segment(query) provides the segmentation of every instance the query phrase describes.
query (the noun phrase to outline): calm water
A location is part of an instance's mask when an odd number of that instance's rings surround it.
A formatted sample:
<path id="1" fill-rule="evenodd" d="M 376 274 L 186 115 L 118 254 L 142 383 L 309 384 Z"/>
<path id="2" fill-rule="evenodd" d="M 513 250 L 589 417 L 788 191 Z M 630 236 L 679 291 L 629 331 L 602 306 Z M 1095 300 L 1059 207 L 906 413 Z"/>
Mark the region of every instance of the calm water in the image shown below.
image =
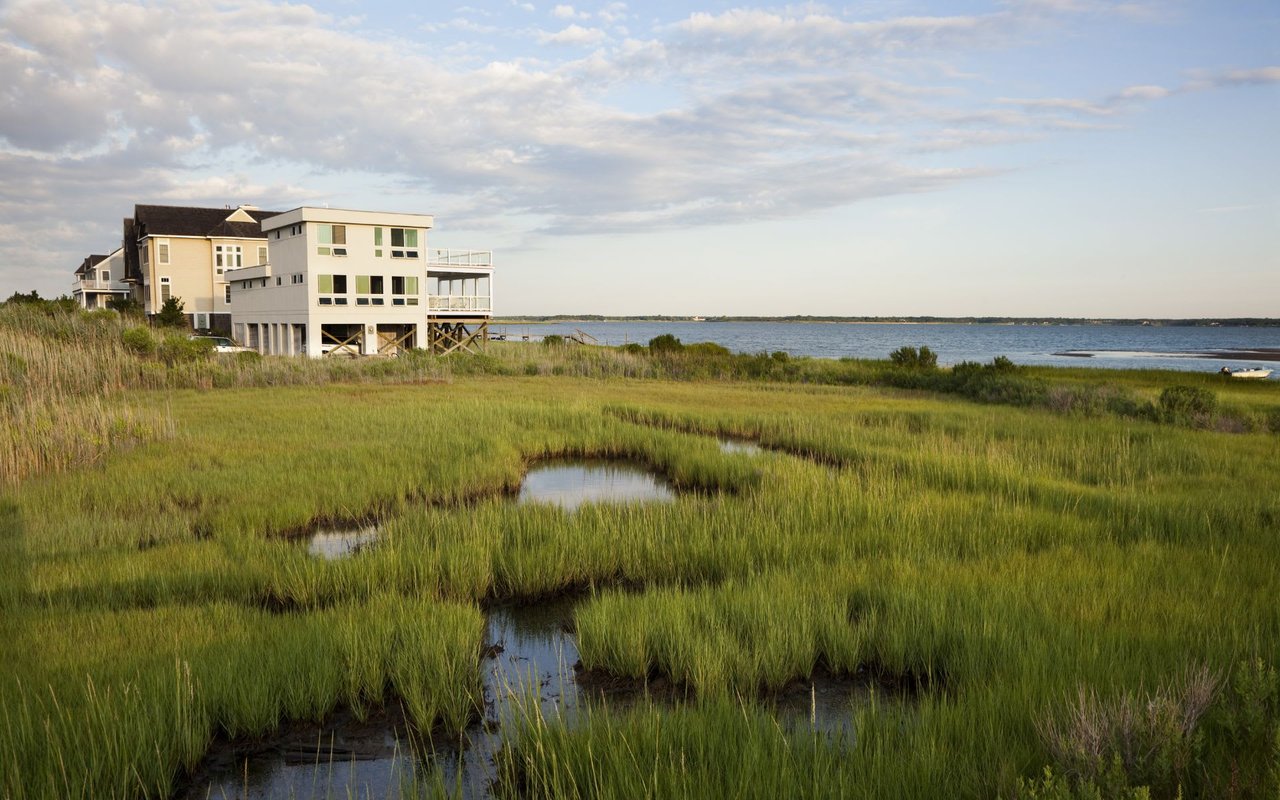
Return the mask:
<path id="1" fill-rule="evenodd" d="M 411 745 L 405 720 L 397 713 L 375 713 L 363 722 L 341 712 L 322 725 L 296 725 L 262 741 L 222 750 L 207 758 L 197 779 L 180 796 L 185 800 L 245 800 L 359 798 L 378 799 L 417 795 L 417 790 L 439 784 L 468 798 L 489 797 L 498 772 L 496 759 L 505 742 L 502 735 L 514 732 L 521 714 L 518 697 L 534 697 L 544 718 L 573 726 L 587 707 L 608 707 L 613 712 L 646 700 L 640 689 L 587 690 L 579 685 L 574 667 L 579 658 L 575 638 L 569 631 L 576 599 L 562 598 L 529 606 L 503 606 L 490 610 L 484 641 L 493 646 L 481 666 L 484 703 L 483 720 L 470 725 L 460 740 Z M 800 681 L 763 703 L 785 727 L 798 733 L 816 731 L 836 742 L 853 742 L 853 711 L 870 700 L 870 683 L 817 676 L 811 682 Z"/>
<path id="2" fill-rule="evenodd" d="M 518 503 L 543 503 L 556 505 L 571 511 L 585 503 L 669 502 L 675 495 L 665 481 L 642 467 L 621 462 L 573 460 L 544 463 L 531 469 L 522 483 L 518 499 Z"/>
<path id="3" fill-rule="evenodd" d="M 604 344 L 645 343 L 659 334 L 671 333 L 686 343 L 712 340 L 736 352 L 784 351 L 795 356 L 885 358 L 897 347 L 926 345 L 939 354 L 940 363 L 953 364 L 962 361 L 984 362 L 1002 354 L 1021 364 L 1123 368 L 1155 368 L 1215 372 L 1222 367 L 1269 366 L 1280 372 L 1280 364 L 1247 358 L 1201 358 L 1196 355 L 1221 350 L 1280 348 L 1280 328 L 1210 327 L 988 325 L 721 322 L 584 322 L 522 325 L 494 323 L 493 332 L 504 332 L 517 341 L 521 336 L 570 335 L 577 329 L 593 335 Z M 1089 357 L 1058 355 L 1066 352 L 1087 353 Z"/>

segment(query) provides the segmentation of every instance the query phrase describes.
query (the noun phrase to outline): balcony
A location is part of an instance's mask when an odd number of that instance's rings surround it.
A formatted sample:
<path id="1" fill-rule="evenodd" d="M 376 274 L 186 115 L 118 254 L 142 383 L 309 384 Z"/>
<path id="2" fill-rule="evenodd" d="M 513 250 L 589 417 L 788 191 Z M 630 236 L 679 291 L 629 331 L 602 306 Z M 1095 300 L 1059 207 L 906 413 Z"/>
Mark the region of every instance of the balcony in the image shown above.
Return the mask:
<path id="1" fill-rule="evenodd" d="M 96 279 L 78 279 L 73 281 L 72 288 L 73 294 L 89 291 L 100 292 L 128 293 L 129 288 L 125 283 L 108 280 L 102 280 Z"/>
<path id="2" fill-rule="evenodd" d="M 445 249 L 432 249 L 428 250 L 427 264 L 428 268 L 447 267 L 489 269 L 493 269 L 492 251 Z"/>
<path id="3" fill-rule="evenodd" d="M 428 297 L 430 311 L 455 312 L 483 312 L 487 313 L 491 311 L 491 297 L 487 295 L 432 295 Z"/>

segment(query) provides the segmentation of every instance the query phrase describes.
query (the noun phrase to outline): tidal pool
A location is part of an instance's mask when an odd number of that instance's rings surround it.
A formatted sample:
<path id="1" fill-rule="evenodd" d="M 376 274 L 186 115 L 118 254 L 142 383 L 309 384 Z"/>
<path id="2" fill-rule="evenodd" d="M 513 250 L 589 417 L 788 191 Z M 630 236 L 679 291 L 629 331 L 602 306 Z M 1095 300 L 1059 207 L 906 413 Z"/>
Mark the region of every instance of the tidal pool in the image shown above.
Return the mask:
<path id="1" fill-rule="evenodd" d="M 727 438 L 720 438 L 718 442 L 721 452 L 728 454 L 741 454 L 753 456 L 761 454 L 764 450 L 757 444 L 747 440 Z"/>
<path id="2" fill-rule="evenodd" d="M 530 469 L 521 486 L 517 500 L 519 504 L 538 503 L 556 505 L 571 512 L 586 503 L 670 502 L 676 494 L 664 479 L 644 468 L 627 462 L 595 460 L 546 461 Z"/>
<path id="3" fill-rule="evenodd" d="M 308 550 L 311 555 L 330 560 L 338 559 L 350 556 L 374 546 L 379 537 L 379 528 L 375 525 L 362 528 L 346 530 L 321 530 L 314 534 L 310 541 Z"/>
<path id="4" fill-rule="evenodd" d="M 463 797 L 491 797 L 504 733 L 514 730 L 523 698 L 535 698 L 543 717 L 572 726 L 589 707 L 606 707 L 614 711 L 645 699 L 644 686 L 612 686 L 608 691 L 583 686 L 578 680 L 579 653 L 570 627 L 576 598 L 563 598 L 531 605 L 503 605 L 489 610 L 485 635 L 486 653 L 481 668 L 484 707 L 481 717 L 456 738 L 414 741 L 404 715 L 394 703 L 360 721 L 348 711 L 337 711 L 322 723 L 286 723 L 281 730 L 257 741 L 217 742 L 177 797 L 187 800 L 269 800 L 284 797 L 306 800 L 397 797 L 435 786 L 460 790 Z M 811 681 L 799 681 L 763 702 L 791 732 L 801 735 L 813 731 L 837 741 L 852 742 L 853 707 L 867 701 L 869 682 L 819 675 Z M 660 693 L 652 701 L 664 702 Z"/>

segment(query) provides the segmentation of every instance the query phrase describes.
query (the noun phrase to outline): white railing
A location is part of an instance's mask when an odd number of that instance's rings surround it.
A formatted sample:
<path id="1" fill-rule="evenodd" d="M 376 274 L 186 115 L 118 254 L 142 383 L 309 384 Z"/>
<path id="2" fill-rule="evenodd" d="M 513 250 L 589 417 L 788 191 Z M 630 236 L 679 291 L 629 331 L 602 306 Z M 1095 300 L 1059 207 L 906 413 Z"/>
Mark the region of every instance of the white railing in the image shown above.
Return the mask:
<path id="1" fill-rule="evenodd" d="M 476 295 L 433 295 L 428 298 L 430 310 L 445 311 L 491 311 L 491 297 Z"/>
<path id="2" fill-rule="evenodd" d="M 444 249 L 430 249 L 428 253 L 428 266 L 445 266 L 493 268 L 492 251 Z"/>
<path id="3" fill-rule="evenodd" d="M 123 284 L 108 280 L 92 279 L 78 279 L 73 282 L 73 291 L 97 290 L 102 291 L 110 291 L 125 292 L 129 291 L 128 286 Z"/>

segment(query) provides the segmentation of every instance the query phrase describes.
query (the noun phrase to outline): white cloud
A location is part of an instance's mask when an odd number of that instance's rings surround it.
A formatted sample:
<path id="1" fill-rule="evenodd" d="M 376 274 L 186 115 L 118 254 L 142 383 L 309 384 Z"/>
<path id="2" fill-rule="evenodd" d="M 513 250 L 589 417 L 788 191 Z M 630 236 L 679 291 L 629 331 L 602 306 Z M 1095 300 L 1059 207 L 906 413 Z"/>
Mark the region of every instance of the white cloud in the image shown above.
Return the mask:
<path id="1" fill-rule="evenodd" d="M 539 43 L 546 44 L 580 46 L 598 44 L 607 38 L 607 34 L 602 29 L 582 27 L 576 24 L 572 24 L 557 32 L 543 32 L 538 35 Z"/>
<path id="2" fill-rule="evenodd" d="M 590 14 L 576 11 L 572 5 L 557 5 L 551 10 L 551 15 L 559 19 L 586 19 L 590 17 Z"/>
<path id="3" fill-rule="evenodd" d="M 939 55 L 947 49 L 1008 45 L 1030 23 L 1014 6 L 975 16 L 893 18 L 853 23 L 816 8 L 696 14 L 643 38 L 619 38 L 616 25 L 633 16 L 621 2 L 593 13 L 603 27 L 568 26 L 557 32 L 506 30 L 548 44 L 593 47 L 590 55 L 558 57 L 554 51 L 482 64 L 412 38 L 367 33 L 306 6 L 257 0 L 174 0 L 161 6 L 114 0 L 19 0 L 0 8 L 0 217 L 23 231 L 70 230 L 63 248 L 36 248 L 24 234 L 0 238 L 0 280 L 10 281 L 34 251 L 59 270 L 108 245 L 134 202 L 256 203 L 265 207 L 296 205 L 323 192 L 318 187 L 339 174 L 343 182 L 427 192 L 477 225 L 519 216 L 558 232 L 649 229 L 785 217 L 880 196 L 936 190 L 994 173 L 963 160 L 939 167 L 956 152 L 1042 137 L 1056 130 L 1096 128 L 1120 114 L 1180 91 L 1280 81 L 1280 67 L 1245 69 L 1194 76 L 1178 89 L 1138 83 L 1095 100 L 1049 97 L 990 99 Z M 462 7 L 451 21 L 431 24 L 486 35 L 494 19 Z M 613 91 L 646 94 L 644 110 L 618 106 Z M 558 5 L 549 13 L 564 20 L 584 12 Z M 934 155 L 927 168 L 915 163 L 922 152 Z"/>

